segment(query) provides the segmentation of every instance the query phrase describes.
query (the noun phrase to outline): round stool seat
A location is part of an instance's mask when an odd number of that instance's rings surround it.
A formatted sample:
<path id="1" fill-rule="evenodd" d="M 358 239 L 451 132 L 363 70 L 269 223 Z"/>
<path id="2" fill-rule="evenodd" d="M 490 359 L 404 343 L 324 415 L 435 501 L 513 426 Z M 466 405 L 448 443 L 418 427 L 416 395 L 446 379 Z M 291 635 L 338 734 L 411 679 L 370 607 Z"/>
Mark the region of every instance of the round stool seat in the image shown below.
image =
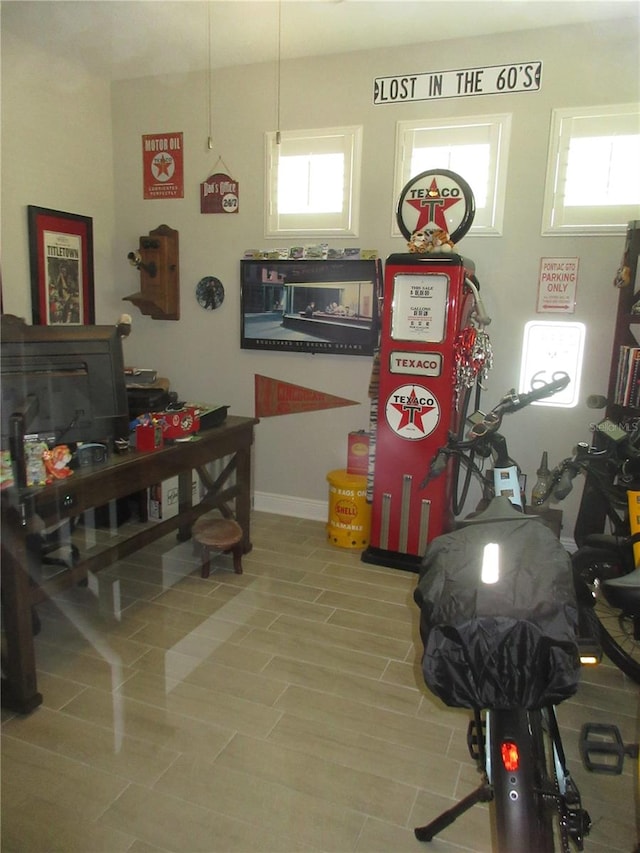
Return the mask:
<path id="1" fill-rule="evenodd" d="M 238 574 L 242 574 L 241 558 L 243 550 L 242 546 L 243 532 L 239 524 L 234 519 L 213 519 L 201 517 L 194 524 L 192 528 L 192 537 L 203 547 L 204 559 L 201 575 L 204 578 L 208 577 L 210 569 L 209 554 L 210 549 L 233 553 L 234 571 Z"/>

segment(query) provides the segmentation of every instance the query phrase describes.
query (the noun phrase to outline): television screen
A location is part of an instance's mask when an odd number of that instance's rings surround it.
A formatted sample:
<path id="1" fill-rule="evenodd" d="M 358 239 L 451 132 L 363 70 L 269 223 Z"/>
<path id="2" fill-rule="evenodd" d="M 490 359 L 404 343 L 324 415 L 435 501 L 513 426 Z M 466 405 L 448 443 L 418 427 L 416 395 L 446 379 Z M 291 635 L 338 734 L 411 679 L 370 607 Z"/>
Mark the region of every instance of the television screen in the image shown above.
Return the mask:
<path id="1" fill-rule="evenodd" d="M 378 331 L 378 300 L 382 288 L 381 265 L 379 260 L 262 260 L 241 260 L 241 347 L 247 349 L 261 349 L 285 352 L 303 352 L 348 355 L 371 355 L 377 343 Z"/>
<path id="2" fill-rule="evenodd" d="M 26 434 L 34 434 L 51 444 L 66 444 L 91 441 L 111 443 L 114 439 L 128 435 L 128 411 L 121 340 L 115 326 L 33 326 L 3 323 L 2 332 L 0 373 L 1 391 L 1 432 L 3 449 L 8 449 L 11 432 L 10 419 L 15 413 L 25 413 L 24 430 Z"/>

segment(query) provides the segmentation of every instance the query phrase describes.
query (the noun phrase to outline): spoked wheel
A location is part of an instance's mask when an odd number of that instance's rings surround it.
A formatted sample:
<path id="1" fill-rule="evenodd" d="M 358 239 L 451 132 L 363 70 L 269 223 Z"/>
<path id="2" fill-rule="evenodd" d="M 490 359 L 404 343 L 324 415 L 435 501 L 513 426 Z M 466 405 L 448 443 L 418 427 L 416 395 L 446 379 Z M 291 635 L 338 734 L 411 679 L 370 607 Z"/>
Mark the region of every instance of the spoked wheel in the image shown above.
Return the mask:
<path id="1" fill-rule="evenodd" d="M 545 851 L 554 851 L 554 818 L 558 811 L 558 802 L 555 796 L 557 789 L 552 746 L 548 730 L 544 723 L 543 711 L 532 711 L 529 715 L 531 728 L 535 774 L 537 813 L 536 817 L 537 825 L 536 829 L 539 849 Z"/>
<path id="2" fill-rule="evenodd" d="M 585 546 L 574 553 L 572 559 L 576 584 L 585 584 L 594 596 L 594 613 L 598 623 L 600 643 L 605 654 L 621 671 L 635 682 L 640 684 L 640 617 L 629 614 L 608 602 L 601 585 L 602 581 L 626 575 L 628 570 L 617 553 L 604 551 Z"/>
<path id="3" fill-rule="evenodd" d="M 596 589 L 596 596 L 595 613 L 600 625 L 600 639 L 604 653 L 621 671 L 636 683 L 640 685 L 640 619 L 611 606 L 605 598 L 600 589 Z"/>

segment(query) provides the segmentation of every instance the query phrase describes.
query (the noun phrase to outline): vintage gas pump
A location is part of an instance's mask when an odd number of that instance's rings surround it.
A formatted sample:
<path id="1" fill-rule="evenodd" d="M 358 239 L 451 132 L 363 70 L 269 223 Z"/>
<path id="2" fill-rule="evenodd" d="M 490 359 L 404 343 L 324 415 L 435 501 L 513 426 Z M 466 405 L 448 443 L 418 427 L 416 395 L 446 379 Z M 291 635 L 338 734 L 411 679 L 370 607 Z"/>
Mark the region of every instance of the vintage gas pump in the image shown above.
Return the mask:
<path id="1" fill-rule="evenodd" d="M 362 556 L 363 561 L 416 570 L 430 539 L 452 528 L 451 477 L 449 471 L 421 489 L 421 484 L 438 449 L 447 443 L 448 431 L 457 431 L 464 414 L 464 398 L 475 378 L 464 347 L 477 345 L 483 326 L 489 322 L 479 299 L 474 263 L 456 252 L 453 245 L 468 231 L 475 212 L 472 190 L 461 177 L 447 170 L 434 170 L 418 174 L 403 190 L 398 205 L 397 216 L 400 229 L 409 242 L 409 252 L 389 256 L 386 261 L 381 329 L 377 414 L 372 425 L 373 461 L 372 513 L 370 543 Z"/>

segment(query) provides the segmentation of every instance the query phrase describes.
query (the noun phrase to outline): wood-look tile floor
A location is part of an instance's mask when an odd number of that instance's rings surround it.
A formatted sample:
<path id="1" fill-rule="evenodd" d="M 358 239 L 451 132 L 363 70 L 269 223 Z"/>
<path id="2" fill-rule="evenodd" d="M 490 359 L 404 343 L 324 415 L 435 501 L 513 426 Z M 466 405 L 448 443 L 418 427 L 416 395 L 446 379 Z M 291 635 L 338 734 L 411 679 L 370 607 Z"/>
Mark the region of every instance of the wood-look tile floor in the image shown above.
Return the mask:
<path id="1" fill-rule="evenodd" d="M 2 713 L 2 850 L 6 853 L 59 853 L 244 852 L 364 851 L 492 851 L 487 807 L 476 806 L 428 846 L 415 841 L 413 827 L 425 823 L 475 787 L 479 778 L 466 750 L 467 712 L 443 707 L 423 686 L 419 665 L 418 613 L 412 599 L 416 574 L 363 564 L 359 553 L 328 545 L 323 523 L 253 513 L 253 551 L 243 558 L 244 575 L 233 574 L 230 557 L 218 557 L 210 579 L 202 580 L 192 546 L 168 536 L 90 579 L 89 587 L 76 587 L 39 607 L 43 628 L 36 641 L 39 686 L 45 703 L 28 717 Z M 635 846 L 634 767 L 630 760 L 623 776 L 593 776 L 582 768 L 576 746 L 583 721 L 618 723 L 626 741 L 636 741 L 637 688 L 607 663 L 585 674 L 576 697 L 560 706 L 559 715 L 569 763 L 595 824 L 585 850 L 630 853 Z"/>

